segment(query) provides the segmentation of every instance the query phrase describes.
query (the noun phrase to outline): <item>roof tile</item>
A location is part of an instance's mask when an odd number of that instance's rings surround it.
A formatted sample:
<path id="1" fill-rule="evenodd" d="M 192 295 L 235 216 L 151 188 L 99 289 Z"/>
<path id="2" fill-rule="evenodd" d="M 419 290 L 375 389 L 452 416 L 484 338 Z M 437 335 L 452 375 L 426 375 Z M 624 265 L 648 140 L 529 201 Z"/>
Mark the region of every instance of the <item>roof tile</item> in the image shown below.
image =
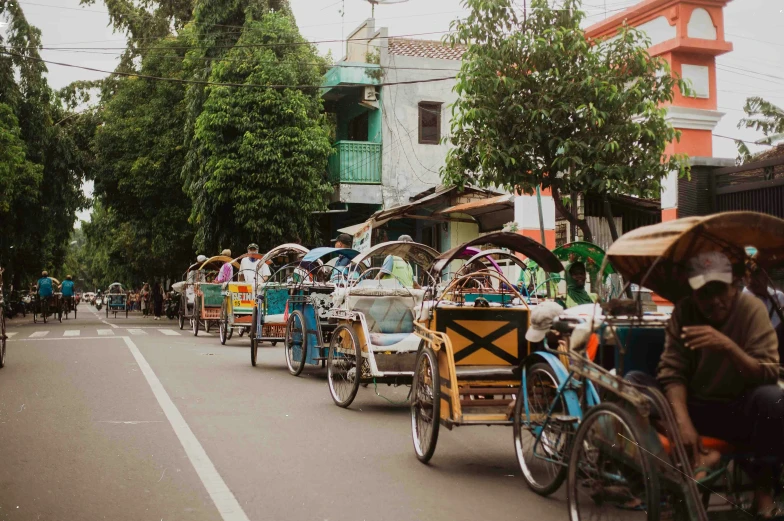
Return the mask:
<path id="1" fill-rule="evenodd" d="M 394 55 L 452 60 L 460 60 L 465 51 L 465 47 L 452 47 L 439 41 L 429 40 L 420 40 L 400 38 L 390 38 L 388 44 L 388 52 Z"/>

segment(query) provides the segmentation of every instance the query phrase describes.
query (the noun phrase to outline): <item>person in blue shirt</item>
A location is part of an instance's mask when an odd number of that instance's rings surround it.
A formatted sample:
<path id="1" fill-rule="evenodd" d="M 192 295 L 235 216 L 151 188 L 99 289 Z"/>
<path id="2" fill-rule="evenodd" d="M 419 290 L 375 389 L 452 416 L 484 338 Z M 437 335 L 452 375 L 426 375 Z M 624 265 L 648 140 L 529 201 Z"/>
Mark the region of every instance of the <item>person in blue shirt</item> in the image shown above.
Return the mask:
<path id="1" fill-rule="evenodd" d="M 74 309 L 74 283 L 71 275 L 67 275 L 65 280 L 60 284 L 59 288 L 62 293 L 63 299 L 70 304 L 70 309 Z"/>
<path id="2" fill-rule="evenodd" d="M 340 278 L 341 275 L 348 275 L 348 267 L 350 263 L 350 259 L 342 254 L 340 254 L 334 264 L 334 269 L 330 276 L 330 282 L 337 282 Z M 338 249 L 344 249 L 351 248 L 353 244 L 353 238 L 349 234 L 341 233 L 331 242 L 334 242 L 334 247 Z"/>
<path id="3" fill-rule="evenodd" d="M 53 294 L 53 284 L 51 279 L 48 275 L 48 272 L 44 270 L 40 279 L 38 280 L 36 285 L 39 297 L 44 298 L 50 298 Z"/>

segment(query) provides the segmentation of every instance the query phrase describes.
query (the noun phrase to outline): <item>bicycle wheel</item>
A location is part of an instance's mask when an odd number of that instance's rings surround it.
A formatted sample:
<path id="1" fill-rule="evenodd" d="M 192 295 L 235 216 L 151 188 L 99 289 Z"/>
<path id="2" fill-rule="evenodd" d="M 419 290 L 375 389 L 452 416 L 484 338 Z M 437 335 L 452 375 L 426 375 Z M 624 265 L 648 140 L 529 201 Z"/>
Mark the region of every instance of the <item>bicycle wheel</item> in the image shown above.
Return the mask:
<path id="1" fill-rule="evenodd" d="M 361 378 L 361 367 L 362 361 L 361 348 L 355 333 L 352 328 L 342 324 L 333 333 L 329 348 L 327 366 L 329 390 L 335 404 L 344 408 L 350 406 L 356 396 Z"/>
<path id="2" fill-rule="evenodd" d="M 198 336 L 199 328 L 200 311 L 199 309 L 198 300 L 194 305 L 192 322 L 193 332 L 194 336 Z"/>
<path id="3" fill-rule="evenodd" d="M 571 521 L 606 519 L 653 521 L 659 520 L 661 507 L 659 481 L 650 459 L 640 427 L 630 413 L 613 403 L 602 403 L 588 411 L 577 431 L 569 461 L 567 488 L 568 508 Z"/>
<path id="4" fill-rule="evenodd" d="M 307 338 L 305 326 L 305 320 L 301 311 L 295 310 L 289 317 L 286 326 L 286 330 L 284 346 L 286 355 L 286 360 L 288 368 L 291 374 L 295 376 L 299 376 L 304 368 L 307 350 Z"/>
<path id="5" fill-rule="evenodd" d="M 77 317 L 77 305 L 74 305 L 73 310 L 74 315 L 74 319 L 78 318 Z"/>
<path id="6" fill-rule="evenodd" d="M 48 315 L 49 311 L 48 306 L 48 300 L 44 300 L 42 303 L 42 312 L 43 320 L 44 324 L 46 324 L 48 319 Z"/>
<path id="7" fill-rule="evenodd" d="M 526 388 L 521 388 L 515 404 L 514 421 L 514 442 L 516 455 L 525 480 L 530 489 L 543 496 L 550 495 L 558 489 L 566 478 L 570 431 L 573 425 L 552 420 L 552 416 L 563 416 L 567 414 L 568 409 L 563 395 L 558 393 L 558 383 L 551 367 L 545 363 L 537 363 L 526 369 Z M 527 415 L 524 408 L 527 399 Z"/>
<path id="8" fill-rule="evenodd" d="M 430 347 L 422 347 L 417 359 L 412 387 L 411 410 L 411 422 L 414 448 L 418 459 L 425 464 L 433 457 L 437 442 L 440 424 L 440 382 L 436 354 Z"/>
<path id="9" fill-rule="evenodd" d="M 221 313 L 221 317 L 219 323 L 219 338 L 222 345 L 225 345 L 228 338 L 228 332 L 227 334 L 228 326 L 228 322 L 226 306 L 225 300 L 222 306 Z"/>

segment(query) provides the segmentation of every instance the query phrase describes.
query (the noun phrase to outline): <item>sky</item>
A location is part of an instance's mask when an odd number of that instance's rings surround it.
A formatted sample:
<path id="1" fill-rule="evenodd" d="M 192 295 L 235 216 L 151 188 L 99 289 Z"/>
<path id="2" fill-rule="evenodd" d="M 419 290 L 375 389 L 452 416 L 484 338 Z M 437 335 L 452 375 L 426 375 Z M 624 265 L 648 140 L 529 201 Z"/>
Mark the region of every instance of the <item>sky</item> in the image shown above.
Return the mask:
<path id="1" fill-rule="evenodd" d="M 784 107 L 784 10 L 784 0 L 733 0 L 725 8 L 725 39 L 733 43 L 734 51 L 717 58 L 718 107 L 725 115 L 714 131 L 714 157 L 736 157 L 735 143 L 728 137 L 753 141 L 761 136 L 756 131 L 736 128 L 747 96 L 759 95 Z M 68 46 L 77 43 L 84 47 L 96 47 L 95 51 L 84 52 L 46 50 L 41 53 L 44 59 L 112 71 L 118 61 L 117 50 L 98 49 L 102 47 L 123 47 L 125 40 L 123 35 L 115 33 L 109 25 L 104 3 L 100 0 L 91 6 L 79 6 L 79 0 L 18 0 L 29 21 L 41 29 L 44 45 L 49 47 Z M 344 47 L 340 41 L 371 14 L 371 5 L 365 0 L 290 0 L 301 34 L 310 41 L 332 41 L 318 44 L 319 51 L 325 54 L 330 51 L 336 60 L 342 58 Z M 400 3 L 375 6 L 376 27 L 388 27 L 390 36 L 410 36 L 423 39 L 440 39 L 449 29 L 450 22 L 462 14 L 461 0 L 410 0 Z M 582 4 L 590 22 L 597 22 L 639 2 L 632 0 L 587 0 Z M 49 81 L 53 88 L 60 88 L 73 81 L 101 78 L 105 74 L 49 64 Z M 752 146 L 754 152 L 765 148 Z"/>

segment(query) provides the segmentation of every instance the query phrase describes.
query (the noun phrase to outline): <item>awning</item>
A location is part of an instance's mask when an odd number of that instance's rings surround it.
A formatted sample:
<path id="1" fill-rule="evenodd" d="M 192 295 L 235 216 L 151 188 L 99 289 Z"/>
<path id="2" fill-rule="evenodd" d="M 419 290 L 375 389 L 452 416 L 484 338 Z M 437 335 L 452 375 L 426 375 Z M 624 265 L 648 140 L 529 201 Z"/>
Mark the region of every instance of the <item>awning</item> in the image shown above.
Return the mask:
<path id="1" fill-rule="evenodd" d="M 361 229 L 367 224 L 367 222 L 363 222 L 357 224 L 338 229 L 337 232 L 341 233 L 345 233 L 353 236 Z"/>
<path id="2" fill-rule="evenodd" d="M 478 223 L 480 232 L 485 233 L 502 229 L 505 224 L 514 220 L 514 196 L 510 194 L 459 204 L 438 212 L 438 214 L 447 214 L 458 213 L 472 216 Z"/>

